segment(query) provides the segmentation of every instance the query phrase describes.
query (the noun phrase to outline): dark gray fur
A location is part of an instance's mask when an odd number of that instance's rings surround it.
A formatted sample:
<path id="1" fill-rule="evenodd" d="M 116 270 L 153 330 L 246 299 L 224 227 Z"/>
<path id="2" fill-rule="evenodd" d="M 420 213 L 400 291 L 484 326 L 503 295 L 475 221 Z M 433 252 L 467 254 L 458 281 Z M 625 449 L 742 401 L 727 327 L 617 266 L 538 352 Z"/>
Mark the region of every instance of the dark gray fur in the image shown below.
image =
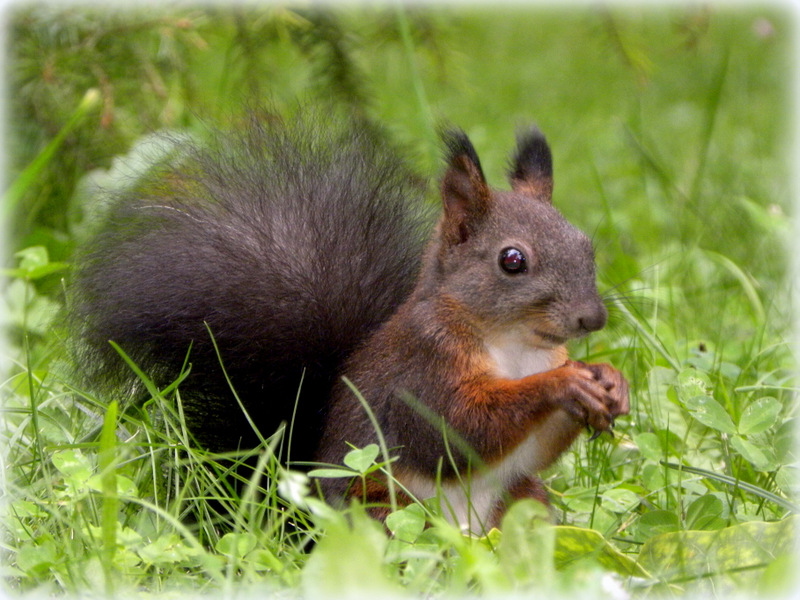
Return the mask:
<path id="1" fill-rule="evenodd" d="M 98 234 L 78 253 L 69 303 L 77 363 L 94 390 L 124 394 L 136 389 L 136 378 L 108 342 L 113 339 L 161 386 L 175 379 L 191 345 L 191 374 L 180 387 L 189 424 L 200 443 L 216 451 L 252 447 L 257 441 L 223 378 L 205 323 L 212 331 L 233 384 L 264 437 L 290 420 L 303 369 L 305 374 L 292 448 L 292 459 L 311 459 L 318 439 L 331 386 L 342 362 L 380 322 L 385 321 L 412 291 L 432 216 L 423 203 L 424 186 L 380 135 L 363 123 L 320 126 L 321 118 L 307 115 L 289 124 L 274 120 L 251 120 L 244 134 L 217 133 L 208 146 L 184 148 L 182 158 L 157 170 L 148 181 L 116 200 Z"/>

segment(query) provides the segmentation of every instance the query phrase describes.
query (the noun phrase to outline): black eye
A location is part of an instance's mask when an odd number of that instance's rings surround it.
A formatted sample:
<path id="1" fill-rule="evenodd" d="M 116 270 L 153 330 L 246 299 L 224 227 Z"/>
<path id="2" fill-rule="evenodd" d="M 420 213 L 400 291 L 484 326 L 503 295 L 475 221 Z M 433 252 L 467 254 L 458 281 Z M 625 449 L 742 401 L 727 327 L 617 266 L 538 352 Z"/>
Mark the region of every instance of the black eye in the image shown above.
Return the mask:
<path id="1" fill-rule="evenodd" d="M 525 255 L 519 250 L 513 247 L 509 247 L 501 251 L 499 258 L 499 265 L 504 271 L 510 274 L 517 274 L 526 272 L 527 268 Z"/>

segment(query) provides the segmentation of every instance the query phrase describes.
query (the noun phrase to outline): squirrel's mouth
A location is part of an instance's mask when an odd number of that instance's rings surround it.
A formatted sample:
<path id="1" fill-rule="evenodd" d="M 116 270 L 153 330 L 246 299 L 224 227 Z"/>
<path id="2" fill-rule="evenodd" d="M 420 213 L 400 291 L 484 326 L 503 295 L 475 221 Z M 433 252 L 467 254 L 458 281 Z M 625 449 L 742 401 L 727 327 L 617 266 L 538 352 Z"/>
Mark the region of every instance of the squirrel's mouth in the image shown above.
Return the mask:
<path id="1" fill-rule="evenodd" d="M 551 344 L 554 346 L 560 346 L 566 344 L 567 338 L 559 336 L 554 335 L 540 330 L 533 330 L 533 333 L 539 338 L 549 344 Z"/>

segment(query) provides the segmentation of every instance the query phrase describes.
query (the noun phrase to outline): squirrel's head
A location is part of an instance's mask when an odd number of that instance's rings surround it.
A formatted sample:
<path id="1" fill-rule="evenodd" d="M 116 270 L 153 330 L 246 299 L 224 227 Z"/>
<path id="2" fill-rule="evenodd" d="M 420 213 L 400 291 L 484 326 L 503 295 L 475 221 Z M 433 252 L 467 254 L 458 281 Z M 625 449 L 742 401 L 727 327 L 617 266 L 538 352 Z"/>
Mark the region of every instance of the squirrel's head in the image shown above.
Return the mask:
<path id="1" fill-rule="evenodd" d="M 547 348 L 561 345 L 568 339 L 580 337 L 605 326 L 607 311 L 597 291 L 593 248 L 590 240 L 562 216 L 552 205 L 553 178 L 551 153 L 544 136 L 534 127 L 519 135 L 509 174 L 512 191 L 500 191 L 488 187 L 476 152 L 466 135 L 460 131 L 446 133 L 444 139 L 449 151 L 448 166 L 441 185 L 443 211 L 435 244 L 437 291 L 451 298 L 468 313 L 469 318 L 489 335 L 510 330 L 526 332 L 532 345 Z"/>

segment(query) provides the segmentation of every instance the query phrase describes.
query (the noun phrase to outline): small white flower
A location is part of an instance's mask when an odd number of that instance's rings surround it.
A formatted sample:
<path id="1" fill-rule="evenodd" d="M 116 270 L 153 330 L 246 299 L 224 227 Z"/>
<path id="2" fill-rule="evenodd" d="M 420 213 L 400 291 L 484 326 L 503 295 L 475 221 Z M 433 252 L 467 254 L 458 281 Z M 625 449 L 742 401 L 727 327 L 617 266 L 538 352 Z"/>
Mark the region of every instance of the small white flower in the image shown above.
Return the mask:
<path id="1" fill-rule="evenodd" d="M 310 490 L 310 484 L 308 476 L 304 473 L 286 470 L 281 473 L 278 485 L 278 492 L 281 497 L 295 505 L 300 507 L 304 507 Z"/>

